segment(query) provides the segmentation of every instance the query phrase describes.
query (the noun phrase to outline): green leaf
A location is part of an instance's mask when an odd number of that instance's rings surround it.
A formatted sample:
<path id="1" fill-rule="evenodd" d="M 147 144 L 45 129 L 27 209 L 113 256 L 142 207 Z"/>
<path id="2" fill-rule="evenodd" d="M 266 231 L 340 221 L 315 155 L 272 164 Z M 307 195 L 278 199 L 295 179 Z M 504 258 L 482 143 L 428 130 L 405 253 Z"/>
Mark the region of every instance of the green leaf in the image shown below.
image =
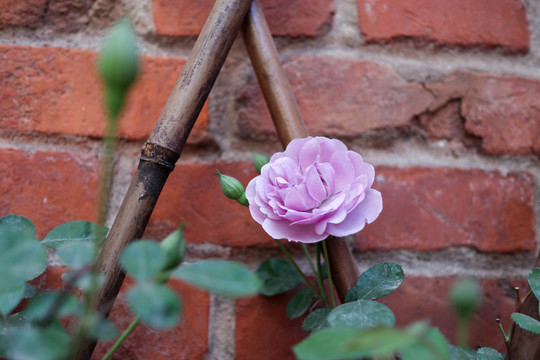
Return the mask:
<path id="1" fill-rule="evenodd" d="M 323 309 L 318 309 L 310 313 L 304 320 L 302 326 L 302 330 L 310 332 L 316 332 L 326 328 L 331 327 L 327 320 L 328 314 L 333 310 L 329 308 L 321 308 Z"/>
<path id="2" fill-rule="evenodd" d="M 35 296 L 36 292 L 36 291 L 35 287 L 27 283 L 24 283 L 25 288 L 23 297 L 26 298 L 31 298 Z"/>
<path id="3" fill-rule="evenodd" d="M 341 305 L 333 309 L 329 315 L 327 320 L 331 327 L 337 327 L 344 326 L 360 328 L 367 328 L 381 326 L 393 326 L 395 323 L 395 316 L 389 308 L 382 304 L 369 300 L 357 300 L 357 301 Z"/>
<path id="4" fill-rule="evenodd" d="M 536 268 L 532 269 L 528 276 L 528 281 L 531 289 L 534 294 L 537 298 L 538 299 L 540 299 L 540 268 Z"/>
<path id="5" fill-rule="evenodd" d="M 40 275 L 45 269 L 47 265 L 47 255 L 45 250 L 37 240 L 23 236 L 19 233 L 14 233 L 0 226 L 0 288 L 8 288 L 19 285 Z"/>
<path id="6" fill-rule="evenodd" d="M 48 316 L 53 306 L 58 306 L 55 312 L 54 316 L 59 317 L 65 317 L 71 315 L 81 315 L 83 312 L 82 304 L 78 301 L 75 295 L 69 292 L 63 291 L 52 291 L 50 292 L 44 293 L 31 300 L 26 308 L 25 313 L 28 318 L 36 321 L 40 321 Z"/>
<path id="7" fill-rule="evenodd" d="M 90 327 L 89 336 L 91 338 L 98 341 L 106 341 L 111 340 L 117 337 L 119 332 L 115 325 L 100 315 L 95 314 L 92 320 L 92 326 Z"/>
<path id="8" fill-rule="evenodd" d="M 36 236 L 36 228 L 32 222 L 28 218 L 13 214 L 11 214 L 0 218 L 0 226 L 5 226 L 11 231 L 17 233 L 21 233 L 30 238 L 34 239 Z"/>
<path id="9" fill-rule="evenodd" d="M 57 249 L 60 245 L 71 242 L 94 242 L 99 245 L 103 240 L 108 232 L 108 228 L 104 226 L 95 224 L 87 221 L 72 221 L 67 223 L 66 223 L 59 226 L 50 231 L 43 240 L 42 244 L 52 248 Z"/>
<path id="10" fill-rule="evenodd" d="M 94 260 L 95 252 L 94 244 L 87 242 L 74 242 L 70 243 L 65 243 L 60 245 L 57 249 L 57 254 L 61 259 L 64 263 L 64 264 L 73 269 L 80 269 L 88 265 L 92 264 Z"/>
<path id="11" fill-rule="evenodd" d="M 165 329 L 175 326 L 180 319 L 181 305 L 175 292 L 163 285 L 151 284 L 139 284 L 131 289 L 127 294 L 127 298 L 131 311 L 135 314 L 141 317 L 142 321 L 149 326 L 158 329 Z"/>
<path id="12" fill-rule="evenodd" d="M 235 262 L 223 260 L 206 260 L 183 265 L 176 270 L 170 275 L 179 278 L 193 285 L 204 289 L 215 294 L 233 297 L 242 297 L 254 295 L 261 289 L 262 281 L 254 274 L 241 264 Z"/>
<path id="13" fill-rule="evenodd" d="M 453 360 L 477 360 L 477 352 L 471 348 L 465 347 L 460 346 L 460 347 L 452 345 L 449 345 L 450 351 L 450 359 Z"/>
<path id="14" fill-rule="evenodd" d="M 35 327 L 15 327 L 8 329 L 7 340 L 5 344 L 7 357 L 11 359 L 40 360 L 56 360 L 64 358 L 68 353 L 70 337 L 63 331 L 47 328 L 43 329 L 39 329 Z"/>
<path id="15" fill-rule="evenodd" d="M 410 347 L 415 341 L 415 339 L 404 335 L 402 331 L 396 328 L 382 327 L 367 329 L 361 329 L 346 327 L 337 327 L 333 328 L 327 328 L 312 334 L 307 338 L 292 349 L 299 360 L 330 360 L 353 359 L 364 357 L 379 357 L 383 358 L 391 356 L 395 352 L 402 348 Z"/>
<path id="16" fill-rule="evenodd" d="M 289 302 L 286 309 L 286 313 L 289 319 L 295 319 L 303 315 L 309 308 L 313 301 L 314 296 L 313 291 L 309 288 L 304 288 L 295 293 Z"/>
<path id="17" fill-rule="evenodd" d="M 540 321 L 537 320 L 531 317 L 521 313 L 512 313 L 511 317 L 520 327 L 528 331 L 536 334 L 540 334 Z"/>
<path id="18" fill-rule="evenodd" d="M 261 290 L 261 294 L 268 296 L 280 294 L 289 291 L 304 281 L 291 263 L 285 260 L 276 258 L 271 258 L 264 261 L 258 268 L 256 274 L 263 280 L 263 286 Z"/>
<path id="19" fill-rule="evenodd" d="M 19 303 L 23 299 L 25 288 L 24 282 L 17 285 L 9 286 L 8 287 L 0 288 L 0 314 L 5 316 L 11 312 Z"/>
<path id="20" fill-rule="evenodd" d="M 101 286 L 104 282 L 105 278 L 104 274 L 99 273 L 95 272 L 87 271 L 81 274 L 82 273 L 75 271 L 70 272 L 66 272 L 62 275 L 62 279 L 65 284 L 69 284 L 70 286 L 74 286 L 83 291 L 91 291 L 92 288 Z"/>
<path id="21" fill-rule="evenodd" d="M 166 264 L 167 258 L 164 250 L 159 246 L 157 242 L 150 240 L 138 240 L 128 245 L 123 252 L 120 258 L 120 263 L 124 269 L 139 281 L 143 281 L 156 276 L 163 270 Z"/>
<path id="22" fill-rule="evenodd" d="M 418 330 L 425 333 L 425 335 L 410 334 L 419 340 L 411 346 L 399 351 L 402 360 L 431 360 L 435 359 L 442 360 L 446 360 L 450 359 L 450 352 L 449 345 L 447 341 L 437 328 L 429 328 L 427 331 L 422 328 Z M 410 326 L 406 331 L 411 332 L 416 324 L 420 324 L 422 323 L 417 323 Z"/>
<path id="23" fill-rule="evenodd" d="M 346 295 L 345 302 L 349 302 L 362 299 L 371 300 L 375 300 L 389 294 L 400 286 L 404 280 L 404 273 L 402 268 L 400 265 L 392 263 L 381 263 L 372 267 L 363 273 L 359 278 L 355 287 L 352 288 Z"/>
<path id="24" fill-rule="evenodd" d="M 491 348 L 483 347 L 478 350 L 477 355 L 477 360 L 503 360 L 505 359 L 505 355 L 501 354 L 496 350 Z"/>

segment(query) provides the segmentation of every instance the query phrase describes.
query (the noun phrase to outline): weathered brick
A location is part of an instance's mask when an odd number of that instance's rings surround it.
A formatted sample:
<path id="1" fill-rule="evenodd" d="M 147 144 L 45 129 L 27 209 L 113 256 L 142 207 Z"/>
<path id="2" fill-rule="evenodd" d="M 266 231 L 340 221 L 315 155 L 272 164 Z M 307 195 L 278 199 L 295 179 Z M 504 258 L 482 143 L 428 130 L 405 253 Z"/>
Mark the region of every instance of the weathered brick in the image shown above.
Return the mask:
<path id="1" fill-rule="evenodd" d="M 450 101 L 440 108 L 432 112 L 428 112 L 424 113 L 419 116 L 419 124 L 426 132 L 429 138 L 436 139 L 444 139 L 449 140 L 463 137 L 464 133 L 464 122 L 460 113 L 460 109 L 461 105 L 459 101 Z"/>
<path id="2" fill-rule="evenodd" d="M 35 48 L 31 47 L 1 45 L 0 56 L 2 63 L 0 70 L 0 125 L 4 131 L 8 130 L 26 133 L 39 132 L 49 134 L 64 134 L 99 137 L 103 135 L 106 117 L 102 103 L 102 88 L 96 68 L 96 53 L 90 51 L 44 47 Z M 148 137 L 156 121 L 185 62 L 184 58 L 163 58 L 142 56 L 142 75 L 129 94 L 126 107 L 122 115 L 119 136 L 130 139 L 144 139 Z M 189 139 L 191 144 L 209 141 L 207 105 L 205 106 Z"/>
<path id="3" fill-rule="evenodd" d="M 380 217 L 356 236 L 355 248 L 362 251 L 375 250 L 436 250 L 459 246 L 469 246 L 481 251 L 500 252 L 533 251 L 536 247 L 534 200 L 534 180 L 530 174 L 523 172 L 510 173 L 505 175 L 495 171 L 469 170 L 446 168 L 405 168 L 377 167 L 374 188 L 382 192 L 384 207 Z"/>
<path id="4" fill-rule="evenodd" d="M 39 27 L 43 22 L 43 18 L 45 14 L 47 0 L 3 0 L 0 4 L 0 28 L 8 26 L 21 26 L 33 28 Z"/>
<path id="5" fill-rule="evenodd" d="M 182 317 L 180 323 L 172 329 L 164 331 L 158 331 L 141 324 L 133 332 L 114 355 L 111 359 L 142 359 L 186 359 L 203 360 L 208 350 L 209 294 L 175 280 L 171 280 L 168 284 L 178 293 L 183 305 Z M 127 327 L 135 317 L 129 311 L 125 298 L 126 291 L 134 284 L 128 276 L 124 283 L 109 318 L 122 332 Z M 91 359 L 101 359 L 114 342 L 99 343 Z"/>
<path id="6" fill-rule="evenodd" d="M 278 36 L 318 36 L 325 32 L 331 25 L 333 10 L 333 2 L 329 0 L 261 0 L 261 5 L 272 34 Z M 157 34 L 175 36 L 190 36 L 199 34 L 215 2 L 210 0 L 193 1 L 189 0 L 152 0 L 153 16 Z"/>
<path id="7" fill-rule="evenodd" d="M 511 52 L 526 52 L 529 48 L 529 37 L 528 22 L 522 0 L 478 0 L 474 1 L 464 0 L 456 0 L 450 1 L 440 0 L 358 0 L 359 25 L 366 42 L 385 42 L 406 39 L 414 39 L 418 44 L 431 42 L 440 45 L 465 46 L 502 47 Z"/>
<path id="8" fill-rule="evenodd" d="M 482 139 L 482 150 L 488 153 L 498 155 L 513 155 L 540 154 L 540 138 L 536 135 L 540 134 L 540 110 L 537 104 L 540 93 L 540 80 L 509 75 L 455 72 L 437 82 L 425 84 L 436 96 L 439 103 L 457 98 L 461 99 L 461 113 L 465 120 L 465 131 Z"/>
<path id="9" fill-rule="evenodd" d="M 30 153 L 15 149 L 2 148 L 0 152 L 0 172 L 3 176 L 0 182 L 0 202 L 1 216 L 13 213 L 28 217 L 35 225 L 38 231 L 38 236 L 42 237 L 53 228 L 63 223 L 74 220 L 94 220 L 98 173 L 98 163 L 95 156 L 70 152 L 38 151 Z"/>
<path id="10" fill-rule="evenodd" d="M 353 137 L 372 129 L 390 129 L 410 124 L 412 117 L 424 111 L 434 100 L 432 95 L 418 84 L 408 82 L 388 66 L 360 60 L 339 58 L 329 56 L 305 54 L 291 57 L 285 61 L 284 67 L 309 133 L 315 135 Z M 275 130 L 255 76 L 252 75 L 247 85 L 243 89 L 237 100 L 237 107 L 239 114 L 239 131 L 243 137 L 263 138 L 271 134 L 275 134 Z"/>
<path id="11" fill-rule="evenodd" d="M 405 280 L 401 287 L 386 297 L 382 298 L 381 302 L 387 305 L 396 314 L 396 325 L 400 327 L 409 325 L 416 321 L 425 320 L 429 321 L 430 325 L 438 327 L 452 344 L 456 344 L 456 320 L 448 300 L 448 293 L 458 277 L 441 277 L 431 278 L 406 276 Z M 469 345 L 475 348 L 482 346 L 495 348 L 504 353 L 506 352 L 503 339 L 495 319 L 499 316 L 504 327 L 508 330 L 511 322 L 510 315 L 514 312 L 515 296 L 512 286 L 525 286 L 527 281 L 521 280 L 495 279 L 480 279 L 480 285 L 483 295 L 482 305 L 478 313 L 472 320 L 471 335 Z"/>
<path id="12" fill-rule="evenodd" d="M 70 31 L 77 30 L 82 25 L 88 21 L 88 11 L 96 0 L 25 0 L 21 1 L 11 0 L 3 0 L 0 4 L 0 28 L 11 26 L 19 26 L 31 28 L 37 28 L 46 25 L 52 25 L 56 30 L 65 31 Z"/>
<path id="13" fill-rule="evenodd" d="M 160 239 L 177 228 L 182 221 L 186 223 L 186 238 L 189 243 L 202 243 L 206 242 L 231 246 L 274 245 L 273 241 L 251 217 L 247 208 L 225 197 L 221 190 L 216 170 L 239 179 L 245 187 L 251 178 L 257 175 L 251 163 L 247 162 L 238 163 L 207 163 L 177 164 L 176 170 L 171 174 L 161 194 L 150 221 L 145 237 Z"/>
<path id="14" fill-rule="evenodd" d="M 235 359 L 240 360 L 256 359 L 265 360 L 277 359 L 290 360 L 296 359 L 291 348 L 310 334 L 301 330 L 303 317 L 293 320 L 288 319 L 286 312 L 286 307 L 292 294 L 288 293 L 282 295 L 267 297 L 261 296 L 237 301 L 235 311 L 236 316 L 235 335 Z"/>

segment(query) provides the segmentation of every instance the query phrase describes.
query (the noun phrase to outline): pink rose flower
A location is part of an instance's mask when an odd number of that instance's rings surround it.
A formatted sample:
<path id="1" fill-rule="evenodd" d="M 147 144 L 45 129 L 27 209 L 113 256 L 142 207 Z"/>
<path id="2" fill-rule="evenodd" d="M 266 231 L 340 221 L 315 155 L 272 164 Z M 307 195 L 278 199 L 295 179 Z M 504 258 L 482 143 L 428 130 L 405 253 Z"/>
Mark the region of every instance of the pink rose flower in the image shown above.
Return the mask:
<path id="1" fill-rule="evenodd" d="M 366 223 L 372 223 L 382 211 L 382 198 L 380 192 L 370 188 L 374 179 L 374 169 L 372 165 L 363 161 L 362 156 L 348 149 L 340 140 L 321 137 L 308 137 L 303 139 L 295 139 L 288 145 L 285 151 L 274 154 L 269 163 L 263 166 L 260 175 L 251 180 L 246 189 L 246 196 L 249 202 L 249 209 L 252 216 L 272 238 L 311 243 L 321 241 L 330 235 L 341 237 L 353 234 L 363 229 Z"/>

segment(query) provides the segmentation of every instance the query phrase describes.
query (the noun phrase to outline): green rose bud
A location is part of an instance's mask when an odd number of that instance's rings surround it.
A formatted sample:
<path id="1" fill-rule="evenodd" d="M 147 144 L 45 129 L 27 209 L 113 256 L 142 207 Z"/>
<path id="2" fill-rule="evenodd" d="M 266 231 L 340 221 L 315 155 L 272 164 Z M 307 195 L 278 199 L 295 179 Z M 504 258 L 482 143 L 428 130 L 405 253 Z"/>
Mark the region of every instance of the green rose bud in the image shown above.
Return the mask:
<path id="1" fill-rule="evenodd" d="M 256 170 L 260 175 L 261 171 L 261 168 L 269 162 L 270 160 L 268 157 L 258 153 L 254 151 L 252 151 L 253 159 L 254 166 Z"/>
<path id="2" fill-rule="evenodd" d="M 244 189 L 240 182 L 236 179 L 230 176 L 224 175 L 217 171 L 219 178 L 221 188 L 225 196 L 231 199 L 236 200 L 240 199 L 244 194 Z"/>
<path id="3" fill-rule="evenodd" d="M 166 237 L 160 244 L 161 248 L 165 251 L 167 259 L 166 264 L 163 270 L 166 271 L 172 270 L 182 263 L 185 255 L 185 244 L 184 231 L 185 225 L 181 224 L 179 228 L 175 231 Z"/>
<path id="4" fill-rule="evenodd" d="M 112 27 L 107 36 L 104 43 L 99 61 L 99 69 L 106 86 L 125 92 L 134 81 L 138 72 L 139 64 L 136 47 L 136 40 L 133 28 L 129 20 L 123 19 Z"/>
<path id="5" fill-rule="evenodd" d="M 467 319 L 471 317 L 476 310 L 478 310 L 481 304 L 481 295 L 479 290 L 477 281 L 473 278 L 468 277 L 458 281 L 453 287 L 450 292 L 450 300 L 457 314 L 460 319 Z"/>

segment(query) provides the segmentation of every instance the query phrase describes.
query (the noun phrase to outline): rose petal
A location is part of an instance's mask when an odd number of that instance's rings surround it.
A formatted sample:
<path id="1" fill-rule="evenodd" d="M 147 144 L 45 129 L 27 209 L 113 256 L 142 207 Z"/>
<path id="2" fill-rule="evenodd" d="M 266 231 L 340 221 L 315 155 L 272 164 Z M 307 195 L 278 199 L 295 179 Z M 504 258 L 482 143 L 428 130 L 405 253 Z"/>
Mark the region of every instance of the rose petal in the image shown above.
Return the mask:
<path id="1" fill-rule="evenodd" d="M 290 241 L 295 241 L 307 243 L 314 243 L 325 239 L 329 235 L 323 234 L 317 234 L 313 225 L 290 225 L 290 223 L 285 221 L 279 221 L 268 219 L 266 219 L 262 224 L 264 230 L 274 239 L 286 239 Z"/>
<path id="2" fill-rule="evenodd" d="M 345 186 L 353 181 L 355 173 L 354 169 L 347 153 L 340 152 L 332 155 L 330 162 L 335 172 L 335 191 L 341 191 Z"/>
<path id="3" fill-rule="evenodd" d="M 306 177 L 306 184 L 309 195 L 319 204 L 327 197 L 327 193 L 325 187 L 317 170 L 314 166 L 310 166 L 305 175 Z"/>
<path id="4" fill-rule="evenodd" d="M 332 235 L 340 237 L 351 235 L 363 229 L 366 222 L 369 223 L 373 222 L 378 216 L 382 210 L 383 207 L 381 194 L 377 190 L 369 189 L 366 193 L 364 200 L 354 209 L 349 213 L 344 221 L 338 224 L 328 224 L 327 228 L 327 232 Z"/>
<path id="5" fill-rule="evenodd" d="M 312 139 L 305 144 L 300 151 L 298 163 L 304 174 L 306 170 L 309 166 L 313 165 L 315 161 L 319 158 L 319 154 L 320 150 L 318 141 L 316 139 Z"/>

